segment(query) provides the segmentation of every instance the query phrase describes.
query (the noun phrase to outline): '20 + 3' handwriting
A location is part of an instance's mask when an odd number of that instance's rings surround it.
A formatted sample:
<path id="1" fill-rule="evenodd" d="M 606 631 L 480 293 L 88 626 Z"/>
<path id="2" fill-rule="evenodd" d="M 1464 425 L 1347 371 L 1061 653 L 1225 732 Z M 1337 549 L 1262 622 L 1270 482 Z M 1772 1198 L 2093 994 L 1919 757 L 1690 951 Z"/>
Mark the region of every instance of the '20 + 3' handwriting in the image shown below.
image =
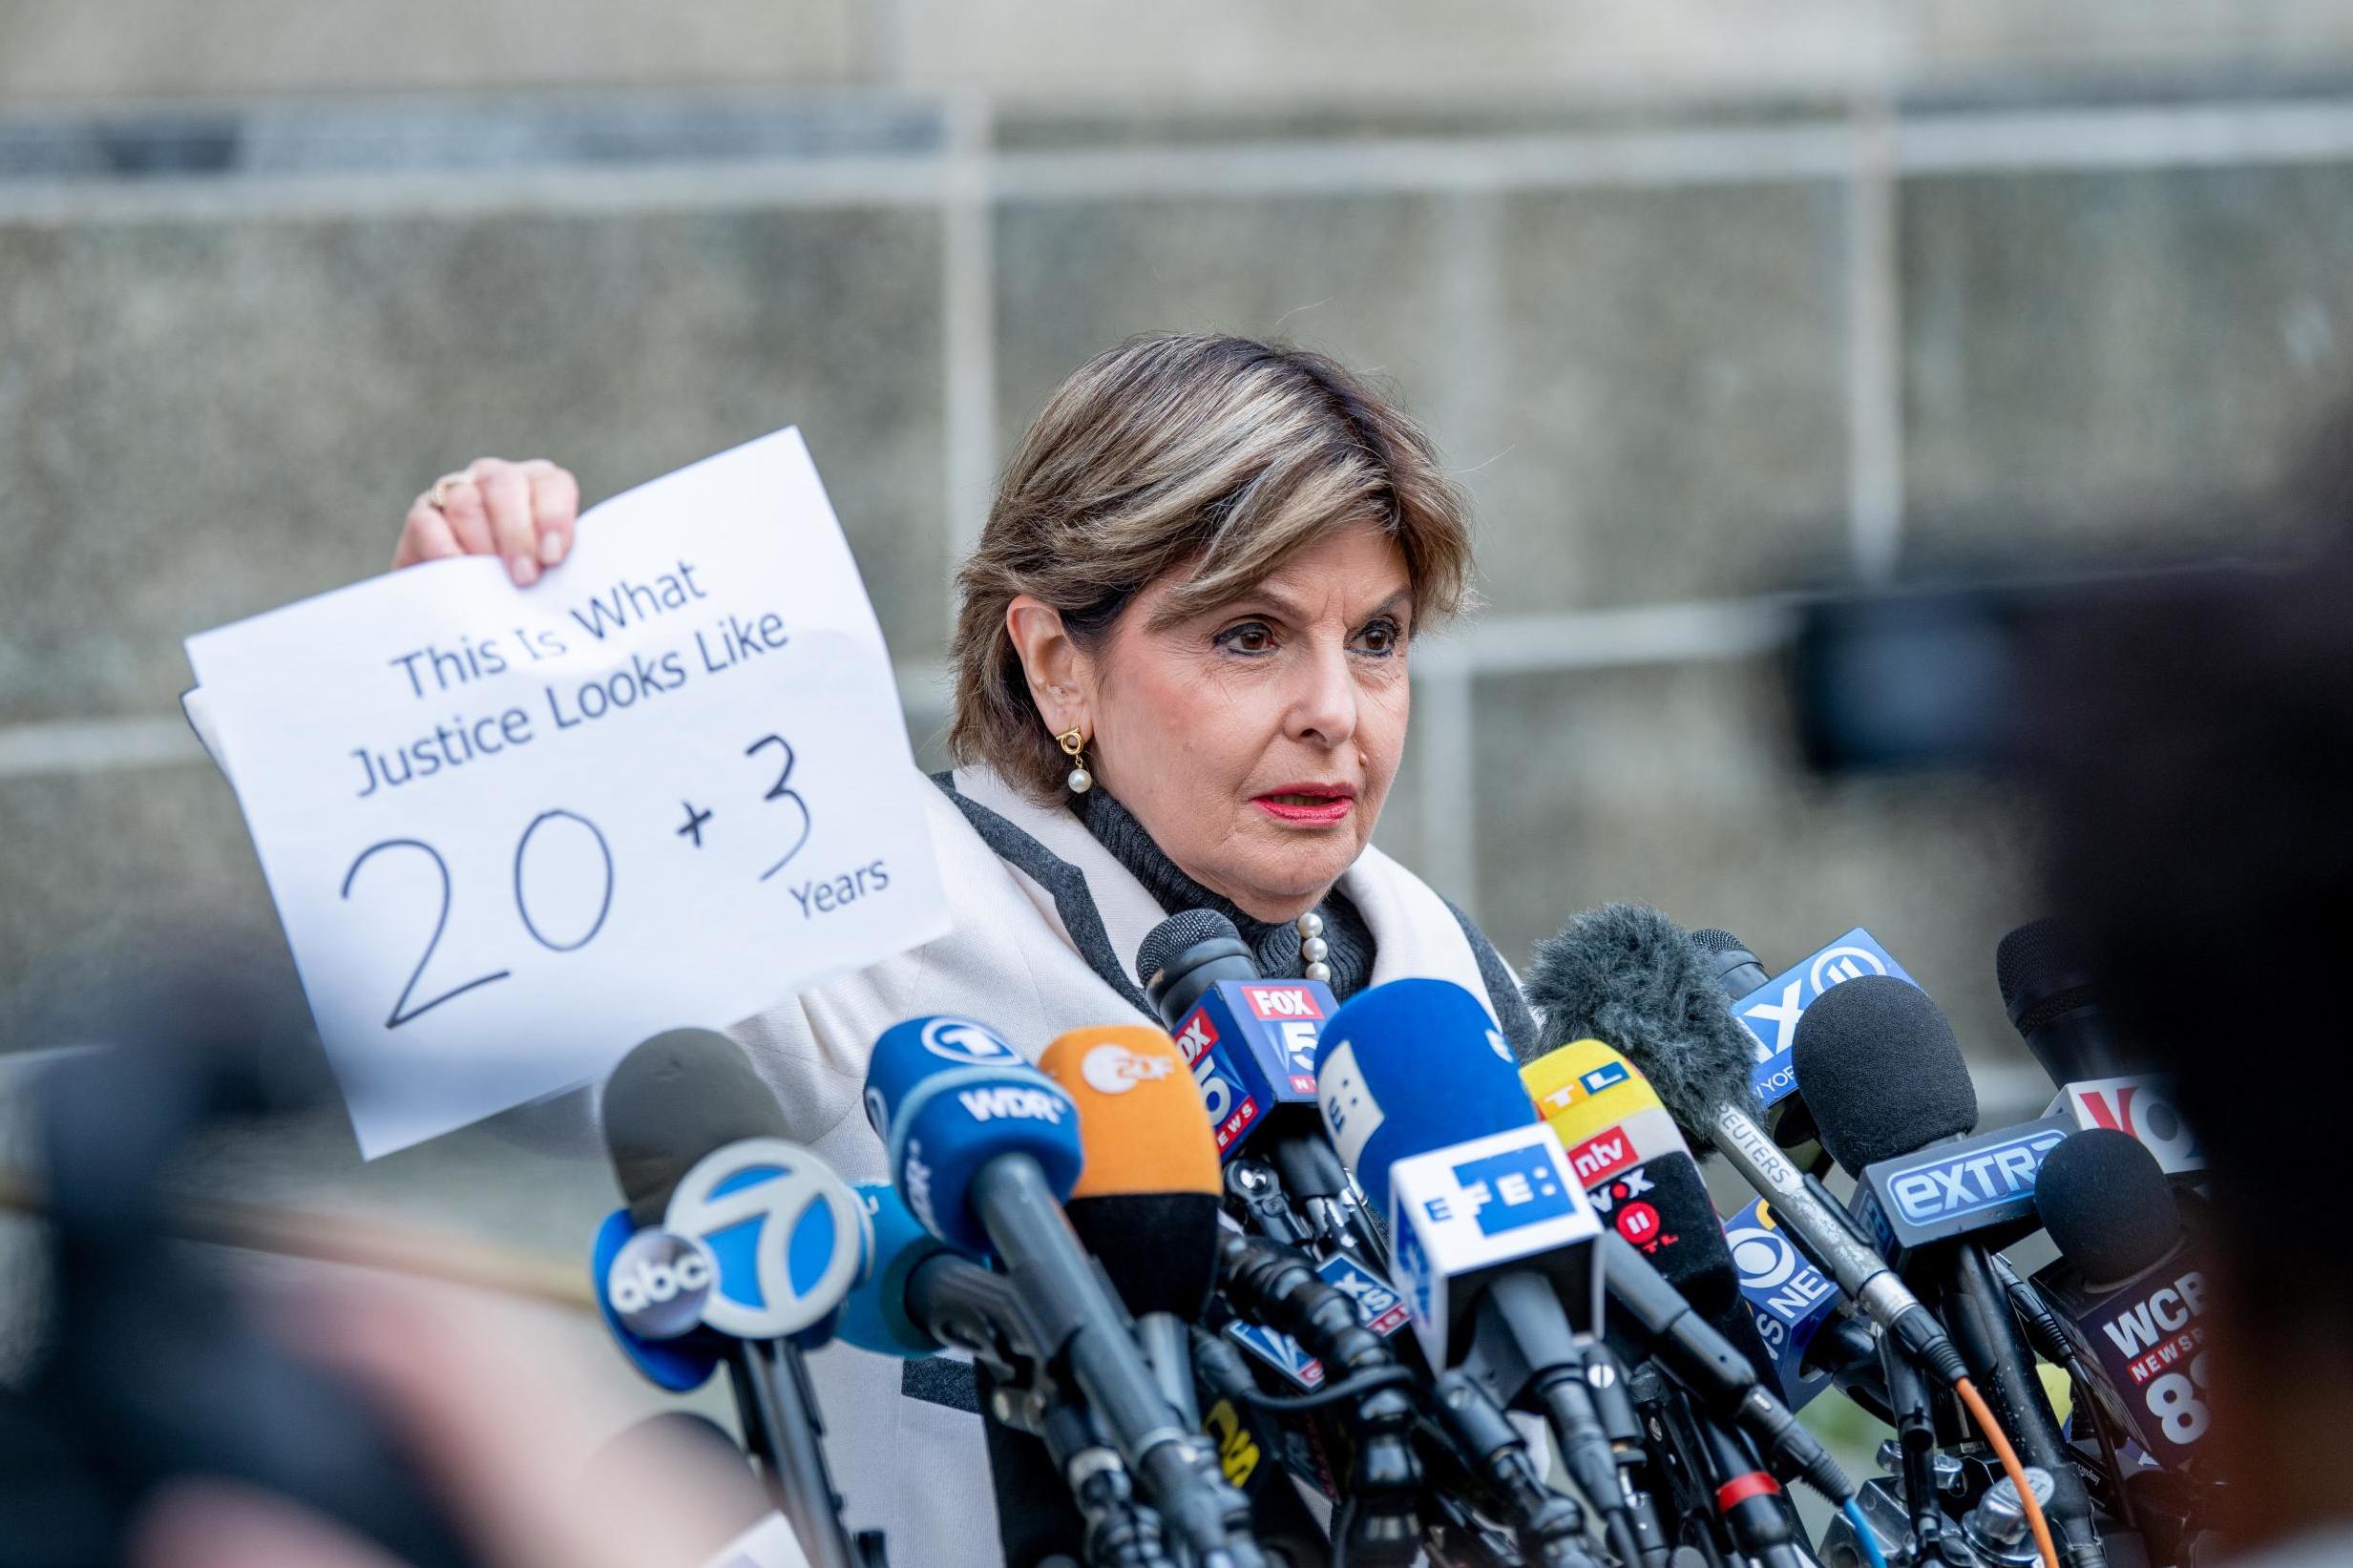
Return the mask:
<path id="1" fill-rule="evenodd" d="M 555 808 L 536 814 L 518 837 L 513 866 L 514 902 L 526 932 L 543 947 L 557 953 L 578 951 L 595 938 L 610 914 L 615 889 L 613 855 L 602 830 L 587 817 L 568 809 Z M 541 827 L 558 822 L 577 824 L 601 861 L 601 889 L 594 915 L 578 935 L 565 940 L 549 934 L 532 909 L 524 887 L 525 861 Z M 440 882 L 439 907 L 431 933 L 385 1020 L 387 1030 L 398 1028 L 459 995 L 511 976 L 512 970 L 501 969 L 451 987 L 427 1000 L 411 1004 L 412 996 L 447 928 L 453 888 L 447 862 L 434 847 L 419 838 L 400 837 L 379 841 L 363 849 L 350 864 L 342 884 L 341 896 L 348 901 L 361 868 L 380 852 L 403 848 L 421 852 L 431 861 Z M 790 784 L 796 759 L 792 746 L 781 736 L 768 733 L 745 749 L 747 758 L 774 748 L 782 765 L 762 802 L 788 802 L 799 823 L 783 853 L 758 876 L 765 883 L 789 863 L 809 840 L 812 823 L 807 802 Z"/>

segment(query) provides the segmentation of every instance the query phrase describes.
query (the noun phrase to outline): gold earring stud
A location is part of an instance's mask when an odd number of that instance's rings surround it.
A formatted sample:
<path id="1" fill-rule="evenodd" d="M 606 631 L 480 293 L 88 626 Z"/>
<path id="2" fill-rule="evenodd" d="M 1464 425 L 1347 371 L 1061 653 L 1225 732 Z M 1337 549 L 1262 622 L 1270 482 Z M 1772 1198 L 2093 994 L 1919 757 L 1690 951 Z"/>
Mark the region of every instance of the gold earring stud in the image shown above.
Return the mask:
<path id="1" fill-rule="evenodd" d="M 1083 753 L 1085 738 L 1081 727 L 1075 726 L 1056 737 L 1061 748 L 1072 761 L 1074 764 L 1065 781 L 1067 788 L 1074 794 L 1083 794 L 1092 788 L 1095 779 L 1086 767 Z"/>

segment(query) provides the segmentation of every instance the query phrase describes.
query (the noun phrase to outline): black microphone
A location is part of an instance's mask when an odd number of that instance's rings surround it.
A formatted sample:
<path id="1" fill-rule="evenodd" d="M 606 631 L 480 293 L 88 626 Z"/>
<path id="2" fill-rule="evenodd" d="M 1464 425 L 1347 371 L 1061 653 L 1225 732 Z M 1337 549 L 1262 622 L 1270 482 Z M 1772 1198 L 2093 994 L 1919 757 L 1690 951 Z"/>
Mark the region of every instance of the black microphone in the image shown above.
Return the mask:
<path id="1" fill-rule="evenodd" d="M 2069 927 L 2060 919 L 2042 918 L 2018 927 L 2001 938 L 1996 954 L 1997 981 L 2008 1016 L 2037 1060 L 2056 1084 L 2122 1076 L 2134 1070 L 2118 1039 Z"/>
<path id="2" fill-rule="evenodd" d="M 1816 1119 L 1824 1146 L 1858 1181 L 1857 1201 L 1865 1220 L 1911 1276 L 1938 1291 L 1967 1366 L 1984 1384 L 2025 1461 L 2053 1474 L 2048 1514 L 2062 1557 L 2078 1568 L 2105 1563 L 2090 1500 L 2069 1454 L 2021 1334 L 2006 1290 L 1985 1249 L 2035 1229 L 2035 1168 L 2068 1133 L 2055 1119 L 1966 1138 L 1978 1115 L 1974 1088 L 1948 1022 L 1924 991 L 1894 977 L 1864 975 L 1844 982 L 1820 995 L 1799 1019 L 1793 1053 L 1799 1089 Z"/>
<path id="3" fill-rule="evenodd" d="M 1232 921 L 1213 910 L 1191 909 L 1170 916 L 1147 933 L 1139 951 L 1136 969 L 1146 993 L 1194 1069 L 1217 1133 L 1221 1160 L 1247 1217 L 1277 1241 L 1317 1240 L 1319 1256 L 1339 1247 L 1363 1251 L 1376 1265 L 1384 1262 L 1376 1231 L 1356 1209 L 1344 1167 L 1321 1126 L 1313 1094 L 1313 1040 L 1331 998 L 1319 982 L 1282 982 L 1280 993 L 1300 1007 L 1298 1015 L 1269 1020 L 1251 1009 L 1250 997 L 1271 995 L 1270 991 L 1220 992 L 1229 983 L 1254 988 L 1263 978 Z"/>
<path id="4" fill-rule="evenodd" d="M 2070 929 L 2059 919 L 2041 919 L 2020 927 L 2004 937 L 1997 950 L 1997 976 L 2010 1019 L 2062 1094 L 2052 1110 L 2065 1109 L 2076 1126 L 2127 1132 L 2146 1144 L 2167 1173 L 2191 1182 L 2200 1180 L 2206 1163 L 2202 1143 L 2177 1109 L 2170 1080 L 2133 1061 L 2117 1035 Z"/>
<path id="5" fill-rule="evenodd" d="M 2205 1275 L 2188 1244 L 2177 1195 L 2150 1151 L 2125 1133 L 2089 1128 L 2072 1135 L 2047 1158 L 2037 1180 L 2046 1228 L 2062 1258 L 2037 1274 L 2034 1281 L 2074 1353 L 2096 1373 L 2090 1390 L 2104 1412 L 2157 1461 L 2176 1470 L 2194 1465 L 2208 1426 L 2202 1359 L 2207 1345 Z"/>
<path id="6" fill-rule="evenodd" d="M 668 1226 L 674 1199 L 691 1176 L 714 1193 L 729 1188 L 746 1210 L 739 1218 L 724 1212 L 722 1199 L 695 1204 L 707 1212 L 712 1229 L 757 1219 L 761 1232 L 798 1226 L 817 1207 L 849 1215 L 850 1237 L 837 1219 L 830 1233 L 835 1257 L 862 1252 L 864 1227 L 855 1199 L 814 1157 L 789 1144 L 784 1111 L 736 1042 L 712 1031 L 688 1029 L 658 1035 L 631 1050 L 603 1085 L 599 1104 L 607 1149 L 630 1219 L 642 1229 Z M 844 1525 L 822 1447 L 822 1427 L 798 1345 L 788 1337 L 746 1338 L 724 1329 L 724 1351 L 747 1446 L 766 1466 L 780 1505 L 816 1568 L 854 1568 L 866 1560 L 872 1541 L 853 1538 Z M 768 1315 L 790 1306 L 747 1286 Z M 727 1179 L 711 1181 L 713 1156 L 737 1167 Z M 835 1307 L 851 1282 L 828 1269 Z M 790 1288 L 759 1266 L 759 1286 Z M 803 1202 L 798 1213 L 771 1212 L 796 1196 Z M 752 1240 L 755 1254 L 776 1244 L 761 1233 Z"/>
<path id="7" fill-rule="evenodd" d="M 1827 1190 L 1791 1160 L 1755 1119 L 1749 1080 L 1754 1049 L 1745 1030 L 1732 1016 L 1712 967 L 1685 932 L 1660 912 L 1646 906 L 1613 905 L 1577 916 L 1559 935 L 1539 944 L 1524 990 L 1543 1018 L 1542 1044 L 1552 1046 L 1589 1036 L 1613 1045 L 1640 1069 L 1692 1147 L 1712 1146 L 1770 1202 L 1781 1227 L 1865 1314 L 1948 1385 L 1967 1372 L 1948 1335 Z"/>
<path id="8" fill-rule="evenodd" d="M 1747 995 L 1769 981 L 1771 973 L 1738 935 L 1722 929 L 1709 928 L 1691 932 L 1691 941 L 1706 956 L 1706 967 L 1711 976 L 1730 998 Z"/>
<path id="9" fill-rule="evenodd" d="M 1730 1001 L 1747 996 L 1768 982 L 1772 975 L 1739 936 L 1723 929 L 1710 928 L 1691 932 L 1691 941 L 1706 957 L 1706 964 Z M 1819 1145 L 1813 1120 L 1801 1097 L 1791 1093 L 1764 1110 L 1761 1119 L 1775 1140 L 1800 1167 L 1818 1175 L 1828 1170 L 1828 1157 Z"/>
<path id="10" fill-rule="evenodd" d="M 1255 981 L 1261 978 L 1253 954 L 1229 918 L 1210 909 L 1190 909 L 1168 917 L 1147 933 L 1138 951 L 1137 970 L 1145 990 L 1166 1027 L 1174 1032 L 1180 1021 L 1213 985 L 1221 981 Z"/>

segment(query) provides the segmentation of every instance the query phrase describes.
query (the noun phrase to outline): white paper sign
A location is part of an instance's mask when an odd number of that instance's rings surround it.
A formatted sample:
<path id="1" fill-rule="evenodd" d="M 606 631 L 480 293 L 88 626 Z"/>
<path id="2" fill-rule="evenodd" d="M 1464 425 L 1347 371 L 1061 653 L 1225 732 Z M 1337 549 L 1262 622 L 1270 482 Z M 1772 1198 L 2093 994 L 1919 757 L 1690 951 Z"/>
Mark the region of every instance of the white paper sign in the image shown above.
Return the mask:
<path id="1" fill-rule="evenodd" d="M 942 934 L 948 922 L 921 794 L 880 629 L 804 444 L 788 429 L 616 497 L 582 514 L 571 556 L 528 591 L 515 588 L 497 559 L 473 557 L 407 569 L 189 638 L 187 652 L 365 1155 L 370 1159 L 538 1097 L 600 1077 L 638 1041 L 667 1027 L 725 1025 L 779 1001 L 811 979 L 873 962 Z"/>

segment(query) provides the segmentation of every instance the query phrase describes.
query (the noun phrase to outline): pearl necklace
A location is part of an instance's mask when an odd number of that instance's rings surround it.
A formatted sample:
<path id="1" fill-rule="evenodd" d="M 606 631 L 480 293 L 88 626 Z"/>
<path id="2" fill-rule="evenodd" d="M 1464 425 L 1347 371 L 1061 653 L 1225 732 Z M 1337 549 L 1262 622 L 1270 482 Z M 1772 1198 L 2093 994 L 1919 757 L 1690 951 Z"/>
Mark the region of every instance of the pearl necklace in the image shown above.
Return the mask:
<path id="1" fill-rule="evenodd" d="M 1326 960 L 1329 954 L 1329 946 L 1322 936 L 1324 922 L 1321 915 L 1312 910 L 1296 918 L 1295 925 L 1302 940 L 1302 957 L 1305 962 L 1303 976 L 1307 980 L 1329 983 L 1333 972 Z"/>

